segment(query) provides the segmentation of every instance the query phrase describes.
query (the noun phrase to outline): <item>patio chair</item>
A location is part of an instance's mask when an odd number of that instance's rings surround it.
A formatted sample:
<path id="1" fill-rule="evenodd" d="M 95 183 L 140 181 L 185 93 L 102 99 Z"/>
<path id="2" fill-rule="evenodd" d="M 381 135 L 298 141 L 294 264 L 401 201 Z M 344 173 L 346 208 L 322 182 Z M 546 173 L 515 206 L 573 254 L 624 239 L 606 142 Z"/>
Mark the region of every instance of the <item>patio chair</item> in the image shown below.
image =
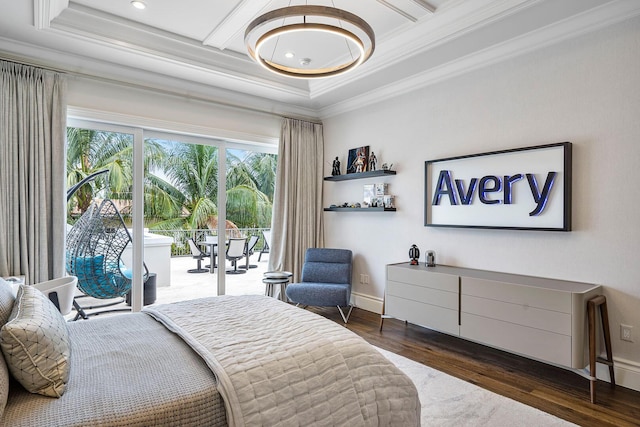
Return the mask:
<path id="1" fill-rule="evenodd" d="M 250 256 L 254 254 L 254 250 L 259 238 L 258 236 L 252 235 L 249 239 L 249 240 L 246 246 L 245 255 L 247 262 L 245 265 L 240 267 L 241 268 L 246 269 L 244 270 L 251 268 L 257 268 L 257 265 L 249 263 L 250 257 Z"/>
<path id="2" fill-rule="evenodd" d="M 226 254 L 226 259 L 231 261 L 233 268 L 226 270 L 226 273 L 231 274 L 241 274 L 246 273 L 246 270 L 238 269 L 237 261 L 245 257 L 246 238 L 230 238 L 228 244 Z"/>
<path id="3" fill-rule="evenodd" d="M 286 288 L 286 295 L 289 300 L 297 305 L 312 306 L 337 306 L 344 322 L 347 323 L 353 307 L 350 303 L 350 298 L 352 277 L 352 250 L 321 248 L 308 248 L 305 254 L 300 283 L 291 283 Z M 344 314 L 342 306 L 349 307 L 348 314 Z"/>
<path id="4" fill-rule="evenodd" d="M 257 261 L 261 261 L 261 257 L 263 253 L 267 253 L 268 254 L 270 249 L 271 235 L 271 230 L 263 230 L 262 232 L 264 241 L 262 249 L 261 248 L 259 256 Z"/>
<path id="5" fill-rule="evenodd" d="M 77 286 L 85 295 L 75 297 L 73 304 L 77 314 L 74 320 L 83 319 L 109 311 L 131 311 L 128 307 L 103 311 L 87 312 L 92 310 L 122 304 L 125 300 L 125 296 L 131 290 L 132 273 L 121 260 L 123 250 L 133 241 L 120 213 L 112 200 L 107 199 L 97 202 L 93 202 L 67 234 L 66 245 L 67 249 L 66 258 L 66 269 L 69 274 L 78 278 Z M 77 300 L 87 296 L 102 300 L 112 300 L 98 305 L 81 306 Z M 144 281 L 148 279 L 149 273 L 145 264 Z"/>
<path id="6" fill-rule="evenodd" d="M 74 298 L 73 305 L 77 313 L 73 320 L 84 319 L 103 313 L 117 311 L 131 311 L 130 306 L 106 310 L 88 311 L 122 304 L 131 288 L 132 278 L 132 271 L 127 268 L 121 259 L 124 250 L 133 241 L 130 234 L 119 211 L 112 200 L 107 198 L 101 201 L 95 200 L 67 233 L 66 242 L 66 269 L 68 274 L 77 277 L 77 287 L 83 294 Z M 77 184 L 67 190 L 67 203 L 80 187 L 102 174 L 108 173 L 108 170 L 102 170 L 88 176 Z M 110 301 L 103 303 L 81 306 L 78 300 L 87 297 Z M 143 263 L 144 271 L 143 280 L 147 281 L 149 277 L 147 266 Z"/>
<path id="7" fill-rule="evenodd" d="M 209 268 L 203 268 L 201 264 L 203 259 L 210 257 L 210 253 L 201 250 L 196 244 L 192 238 L 188 238 L 188 243 L 190 247 L 191 253 L 193 258 L 197 260 L 197 269 L 190 269 L 186 271 L 189 273 L 204 273 L 209 272 Z"/>

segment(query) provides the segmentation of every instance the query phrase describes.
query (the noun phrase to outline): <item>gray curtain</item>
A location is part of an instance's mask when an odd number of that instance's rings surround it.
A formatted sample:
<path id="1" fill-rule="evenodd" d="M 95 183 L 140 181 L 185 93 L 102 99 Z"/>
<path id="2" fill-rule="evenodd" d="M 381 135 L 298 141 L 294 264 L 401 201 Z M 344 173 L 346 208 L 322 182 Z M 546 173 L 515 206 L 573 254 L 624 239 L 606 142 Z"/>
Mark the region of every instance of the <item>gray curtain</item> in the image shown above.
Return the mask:
<path id="1" fill-rule="evenodd" d="M 282 121 L 273 209 L 271 243 L 268 269 L 290 271 L 294 274 L 292 281 L 298 281 L 306 249 L 310 247 L 324 247 L 322 194 L 323 176 L 323 130 L 321 124 L 286 118 Z"/>
<path id="2" fill-rule="evenodd" d="M 66 207 L 65 188 L 66 78 L 61 74 L 25 65 L 0 60 L 0 189 L 0 276 L 25 275 L 27 283 L 37 283 L 64 275 L 64 246 Z"/>

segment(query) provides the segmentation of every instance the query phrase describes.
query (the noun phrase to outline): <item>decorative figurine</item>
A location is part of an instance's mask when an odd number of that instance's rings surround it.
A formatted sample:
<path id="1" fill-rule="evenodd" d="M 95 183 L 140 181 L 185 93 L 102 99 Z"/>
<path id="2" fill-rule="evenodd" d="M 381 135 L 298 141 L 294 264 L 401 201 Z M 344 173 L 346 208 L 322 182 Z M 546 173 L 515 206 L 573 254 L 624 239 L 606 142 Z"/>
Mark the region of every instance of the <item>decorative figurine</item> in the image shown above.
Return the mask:
<path id="1" fill-rule="evenodd" d="M 414 243 L 410 248 L 409 253 L 409 257 L 411 258 L 410 265 L 418 265 L 418 260 L 420 256 L 420 252 L 418 248 Z"/>
<path id="2" fill-rule="evenodd" d="M 425 262 L 425 266 L 428 267 L 435 267 L 436 265 L 435 257 L 436 255 L 435 251 L 429 249 L 426 253 Z"/>
<path id="3" fill-rule="evenodd" d="M 364 172 L 367 164 L 367 159 L 365 155 L 365 154 L 360 151 L 359 151 L 352 165 L 352 166 L 355 170 L 356 173 L 359 173 Z"/>
<path id="4" fill-rule="evenodd" d="M 382 170 L 386 171 L 390 171 L 393 165 L 394 164 L 388 165 L 387 163 L 383 163 L 381 167 L 382 169 Z"/>
<path id="5" fill-rule="evenodd" d="M 333 162 L 332 167 L 332 176 L 341 175 L 340 168 L 340 162 L 337 156 Z"/>
<path id="6" fill-rule="evenodd" d="M 376 169 L 377 157 L 376 157 L 374 152 L 372 151 L 369 156 L 368 162 L 369 164 L 369 171 L 375 171 Z"/>

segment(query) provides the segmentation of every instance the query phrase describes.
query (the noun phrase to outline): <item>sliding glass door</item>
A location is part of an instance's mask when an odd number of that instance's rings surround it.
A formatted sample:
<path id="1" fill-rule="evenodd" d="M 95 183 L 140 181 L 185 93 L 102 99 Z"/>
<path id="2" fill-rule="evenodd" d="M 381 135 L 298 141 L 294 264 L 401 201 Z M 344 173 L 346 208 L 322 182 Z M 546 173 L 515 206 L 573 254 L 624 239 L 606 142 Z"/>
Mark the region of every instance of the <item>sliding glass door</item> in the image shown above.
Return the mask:
<path id="1" fill-rule="evenodd" d="M 115 288 L 112 295 L 106 284 L 116 284 L 125 279 L 114 276 L 113 271 L 126 273 L 133 282 L 128 302 L 138 311 L 142 306 L 143 256 L 143 241 L 134 237 L 142 235 L 143 223 L 141 168 L 138 164 L 142 159 L 142 133 L 139 129 L 74 120 L 67 129 L 67 166 L 68 206 L 67 217 L 68 229 L 76 228 L 74 243 L 75 247 L 67 247 L 67 268 L 84 268 L 81 280 L 87 275 L 86 283 L 78 286 L 88 295 L 107 300 L 118 296 Z M 89 209 L 88 215 L 114 215 L 98 223 L 86 220 L 76 224 Z M 115 233 L 123 234 L 124 237 L 110 238 Z M 129 245 L 127 233 L 134 238 Z M 83 255 L 71 258 L 71 253 Z M 107 208 L 104 200 L 110 201 Z M 92 249 L 82 251 L 85 246 Z M 92 260 L 90 265 L 88 255 Z M 84 228 L 79 230 L 81 224 Z"/>
<path id="2" fill-rule="evenodd" d="M 265 236 L 268 236 L 271 223 L 273 196 L 275 188 L 275 181 L 277 156 L 273 152 L 258 151 L 256 147 L 248 148 L 241 146 L 234 146 L 226 149 L 226 193 L 227 199 L 226 203 L 227 233 L 228 237 L 245 239 L 245 247 L 244 256 L 235 260 L 230 256 L 230 266 L 228 273 L 226 292 L 231 295 L 260 294 L 266 292 L 261 281 L 263 274 L 267 269 L 268 257 L 265 250 Z M 259 255 L 262 250 L 263 256 Z"/>
<path id="3" fill-rule="evenodd" d="M 224 199 L 224 191 L 220 191 L 221 162 L 220 155 L 222 141 L 211 139 L 157 132 L 145 132 L 145 182 L 149 184 L 149 191 L 145 191 L 145 226 L 156 240 L 171 239 L 170 263 L 159 263 L 158 267 L 167 270 L 158 284 L 162 303 L 224 294 L 224 274 L 220 275 L 220 271 L 224 272 L 224 257 L 225 233 L 218 228 L 218 218 L 224 218 L 224 209 L 220 210 L 220 199 Z M 218 255 L 222 253 L 222 261 Z"/>
<path id="4" fill-rule="evenodd" d="M 145 304 L 170 302 L 201 297 L 229 294 L 263 294 L 262 274 L 266 269 L 268 254 L 259 255 L 267 247 L 263 237 L 270 227 L 276 167 L 275 147 L 250 148 L 245 144 L 181 134 L 146 130 L 70 119 L 68 131 L 68 184 L 72 185 L 93 172 L 104 169 L 110 171 L 78 190 L 69 206 L 69 224 L 73 223 L 93 199 L 108 197 L 114 201 L 134 240 L 122 254 L 122 261 L 133 274 L 132 307 L 137 311 Z M 143 288 L 143 276 L 147 271 L 153 275 L 154 289 Z M 239 249 L 229 241 L 238 238 L 245 239 L 246 244 Z"/>

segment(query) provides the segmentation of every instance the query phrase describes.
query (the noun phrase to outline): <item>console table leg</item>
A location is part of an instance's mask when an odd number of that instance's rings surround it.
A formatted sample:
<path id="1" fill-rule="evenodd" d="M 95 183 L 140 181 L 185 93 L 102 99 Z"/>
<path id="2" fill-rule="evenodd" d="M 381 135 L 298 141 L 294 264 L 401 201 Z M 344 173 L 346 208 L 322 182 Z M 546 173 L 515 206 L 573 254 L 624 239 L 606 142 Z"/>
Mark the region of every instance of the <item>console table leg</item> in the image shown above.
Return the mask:
<path id="1" fill-rule="evenodd" d="M 614 368 L 613 363 L 607 305 L 606 304 L 606 297 L 602 294 L 587 301 L 588 326 L 589 352 L 590 384 L 590 389 L 591 403 L 596 403 L 596 365 L 598 361 L 608 365 L 610 374 L 611 385 L 615 386 Z M 601 318 L 607 358 L 603 359 L 596 356 L 596 308 L 599 307 Z"/>
<path id="2" fill-rule="evenodd" d="M 385 307 L 386 295 L 383 298 L 382 312 L 381 314 L 379 328 L 379 332 L 381 332 L 383 327 L 383 324 L 385 316 Z M 386 294 L 386 292 L 384 293 Z"/>

